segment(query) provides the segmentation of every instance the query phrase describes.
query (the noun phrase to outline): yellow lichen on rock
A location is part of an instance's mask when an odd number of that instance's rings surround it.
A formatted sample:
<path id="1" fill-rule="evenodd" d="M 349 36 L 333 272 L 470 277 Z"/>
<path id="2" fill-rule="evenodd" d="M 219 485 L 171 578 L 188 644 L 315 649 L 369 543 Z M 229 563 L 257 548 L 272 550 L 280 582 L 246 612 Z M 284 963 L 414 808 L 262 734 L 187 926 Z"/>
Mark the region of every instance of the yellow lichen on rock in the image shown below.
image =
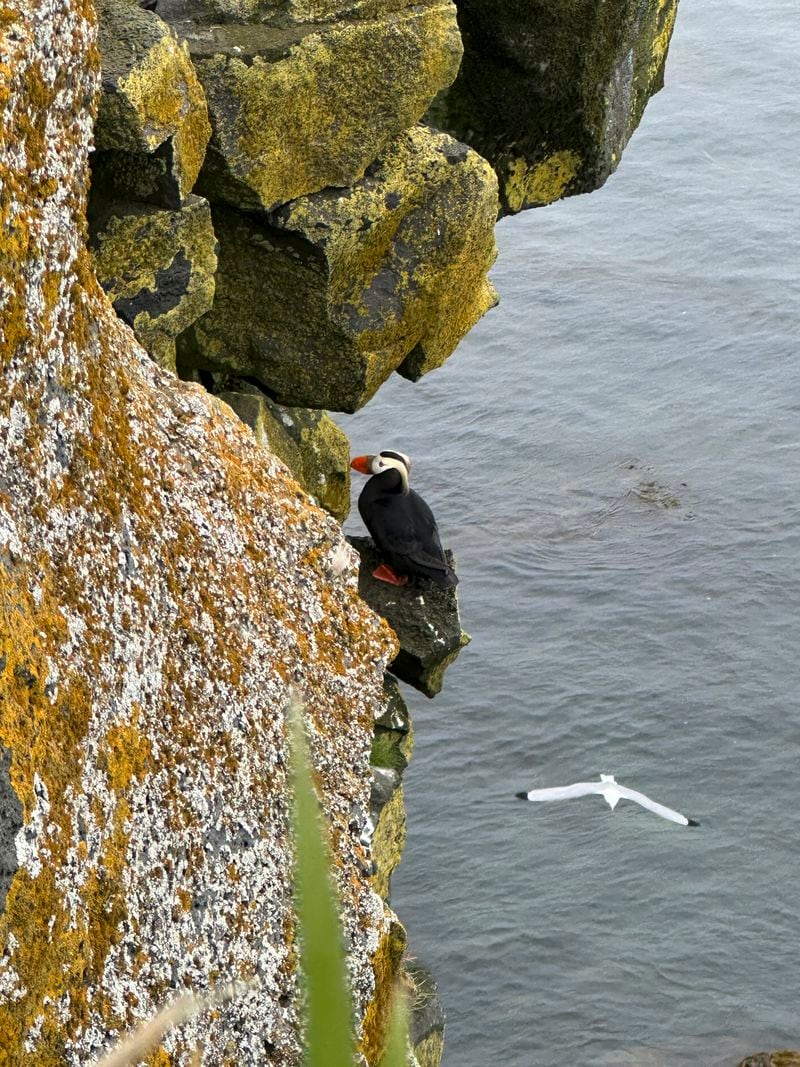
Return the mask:
<path id="1" fill-rule="evenodd" d="M 234 24 L 208 28 L 204 22 L 175 22 L 176 30 L 187 38 L 208 101 L 214 134 L 200 190 L 211 199 L 221 199 L 240 207 L 267 209 L 329 186 L 348 186 L 358 179 L 387 142 L 418 120 L 436 93 L 456 77 L 462 47 L 451 0 L 428 0 L 369 18 L 341 20 L 327 24 L 314 23 L 294 29 Z"/>
<path id="2" fill-rule="evenodd" d="M 175 371 L 175 338 L 211 307 L 215 288 L 216 242 L 208 203 L 200 197 L 189 196 L 179 209 L 173 211 L 145 205 L 101 201 L 91 217 L 91 247 L 98 277 L 119 315 L 132 327 L 137 338 L 160 365 Z"/>
<path id="3" fill-rule="evenodd" d="M 191 63 L 187 45 L 178 45 L 173 36 L 165 35 L 136 67 L 118 83 L 117 91 L 125 95 L 137 111 L 144 141 L 152 151 L 169 137 L 173 137 L 181 175 L 181 193 L 187 196 L 196 180 L 203 162 L 211 131 L 204 94 Z"/>
<path id="4" fill-rule="evenodd" d="M 135 781 L 141 781 L 148 770 L 152 770 L 152 761 L 153 745 L 149 738 L 142 735 L 138 727 L 140 715 L 134 707 L 131 721 L 114 725 L 108 730 L 105 740 L 105 766 L 110 788 L 117 793 L 123 792 Z M 103 766 L 103 755 L 101 751 L 99 762 Z"/>
<path id="5" fill-rule="evenodd" d="M 64 848 L 74 829 L 67 799 L 78 783 L 84 763 L 83 742 L 91 712 L 91 691 L 81 672 L 67 672 L 56 694 L 48 695 L 47 679 L 54 649 L 69 641 L 68 609 L 59 602 L 54 589 L 33 583 L 39 594 L 31 596 L 23 573 L 12 583 L 4 567 L 0 585 L 3 607 L 0 622 L 4 666 L 0 681 L 0 744 L 12 751 L 11 780 L 23 804 L 26 826 L 16 844 L 21 870 L 11 884 L 0 923 L 0 976 L 11 995 L 0 999 L 0 1048 L 19 1051 L 14 1063 L 53 1067 L 62 1064 L 66 1036 L 59 1006 L 69 989 L 70 1019 L 75 1025 L 87 1013 L 87 993 L 100 979 L 103 963 L 125 909 L 116 881 L 121 872 L 127 835 L 124 827 L 130 812 L 123 799 L 110 813 L 106 843 L 98 866 L 81 869 L 80 860 L 87 860 L 86 849 L 78 849 L 70 861 Z M 64 880 L 81 889 L 83 907 L 78 915 L 66 905 Z M 27 1042 L 37 1055 L 24 1056 L 22 1049 Z"/>
<path id="6" fill-rule="evenodd" d="M 379 993 L 368 1007 L 364 1019 L 361 1049 L 371 1067 L 377 1063 L 383 1050 L 391 1000 L 401 973 L 402 962 L 407 942 L 406 932 L 397 920 L 391 922 L 387 931 L 383 936 L 373 957 L 373 964 L 377 989 Z"/>
<path id="7" fill-rule="evenodd" d="M 100 45 L 104 93 L 100 103 L 96 135 L 98 149 L 151 154 L 168 142 L 170 146 L 170 166 L 177 188 L 178 200 L 185 198 L 193 187 L 203 163 L 211 131 L 205 98 L 185 44 L 180 44 L 175 35 L 162 20 L 126 0 L 99 0 L 99 10 L 101 22 Z"/>
<path id="8" fill-rule="evenodd" d="M 403 0 L 357 0 L 206 0 L 209 8 L 223 19 L 251 19 L 267 21 L 275 19 L 281 23 L 297 24 L 330 21 L 336 19 L 346 19 L 356 15 L 360 17 L 374 17 L 378 14 L 403 6 Z"/>
<path id="9" fill-rule="evenodd" d="M 659 87 L 663 79 L 663 71 L 669 46 L 677 16 L 677 0 L 658 0 L 656 15 L 656 31 L 653 38 L 651 50 L 651 61 L 649 67 L 649 80 L 654 90 Z"/>
<path id="10" fill-rule="evenodd" d="M 503 213 L 512 213 L 599 188 L 615 170 L 652 94 L 661 89 L 665 59 L 679 0 L 584 0 L 580 3 L 558 3 L 542 0 L 497 5 L 493 0 L 472 0 L 459 6 L 459 20 L 466 51 L 457 79 L 434 103 L 428 117 L 432 123 L 471 145 L 494 165 L 500 178 L 500 197 Z"/>
<path id="11" fill-rule="evenodd" d="M 401 860 L 405 848 L 406 838 L 406 816 L 404 796 L 402 786 L 398 786 L 381 810 L 379 820 L 371 844 L 371 848 L 376 869 L 373 879 L 374 888 L 383 899 L 388 899 L 391 876 Z"/>
<path id="12" fill-rule="evenodd" d="M 532 166 L 523 158 L 514 159 L 509 164 L 505 175 L 504 190 L 510 212 L 517 212 L 526 207 L 544 206 L 563 197 L 567 191 L 570 183 L 579 171 L 581 159 L 577 153 L 570 150 L 564 150 L 553 153 L 541 162 Z"/>
<path id="13" fill-rule="evenodd" d="M 331 189 L 292 201 L 266 220 L 229 209 L 214 208 L 214 223 L 220 246 L 215 306 L 179 339 L 179 358 L 188 367 L 204 367 L 256 377 L 281 404 L 351 411 L 363 405 L 394 370 L 414 379 L 443 363 L 466 332 L 497 300 L 487 275 L 496 255 L 494 227 L 497 211 L 497 179 L 485 159 L 445 135 L 418 125 L 391 142 L 361 180 L 345 191 Z"/>
<path id="14" fill-rule="evenodd" d="M 218 395 L 221 400 L 230 405 L 240 418 L 250 427 L 259 443 L 283 461 L 307 492 L 339 521 L 344 522 L 350 510 L 350 446 L 347 436 L 326 413 L 318 410 L 278 405 L 254 387 L 243 382 L 230 382 Z"/>

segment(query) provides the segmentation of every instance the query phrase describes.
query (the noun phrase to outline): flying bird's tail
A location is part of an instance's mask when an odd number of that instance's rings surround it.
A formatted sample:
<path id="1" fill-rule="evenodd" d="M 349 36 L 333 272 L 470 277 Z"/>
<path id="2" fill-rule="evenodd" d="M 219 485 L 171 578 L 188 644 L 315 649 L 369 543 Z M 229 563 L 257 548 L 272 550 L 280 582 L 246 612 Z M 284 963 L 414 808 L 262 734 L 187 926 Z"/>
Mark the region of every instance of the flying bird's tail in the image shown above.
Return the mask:
<path id="1" fill-rule="evenodd" d="M 518 792 L 514 795 L 520 799 L 527 800 L 528 796 L 527 792 Z"/>
<path id="2" fill-rule="evenodd" d="M 700 825 L 701 824 L 697 821 L 690 818 L 689 817 L 687 825 L 692 827 L 696 827 Z"/>

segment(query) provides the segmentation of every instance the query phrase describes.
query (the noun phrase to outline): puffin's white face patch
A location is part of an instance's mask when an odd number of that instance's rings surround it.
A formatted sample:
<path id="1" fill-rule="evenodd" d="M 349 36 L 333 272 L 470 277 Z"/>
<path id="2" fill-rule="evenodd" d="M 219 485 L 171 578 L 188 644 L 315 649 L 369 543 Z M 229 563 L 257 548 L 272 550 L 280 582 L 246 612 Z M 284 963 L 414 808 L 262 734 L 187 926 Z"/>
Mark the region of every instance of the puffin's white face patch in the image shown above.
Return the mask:
<path id="1" fill-rule="evenodd" d="M 407 478 L 411 467 L 411 460 L 406 454 L 393 450 L 384 450 L 375 455 L 372 460 L 372 471 L 377 474 L 389 469 L 396 469 Z"/>

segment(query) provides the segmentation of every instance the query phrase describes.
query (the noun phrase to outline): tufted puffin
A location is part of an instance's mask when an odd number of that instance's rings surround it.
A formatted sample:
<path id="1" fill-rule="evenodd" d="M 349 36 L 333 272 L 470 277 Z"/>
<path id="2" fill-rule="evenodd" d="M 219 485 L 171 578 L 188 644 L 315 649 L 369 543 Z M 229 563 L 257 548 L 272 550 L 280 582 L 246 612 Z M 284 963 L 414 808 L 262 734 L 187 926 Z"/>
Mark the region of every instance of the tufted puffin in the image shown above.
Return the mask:
<path id="1" fill-rule="evenodd" d="M 435 519 L 428 505 L 409 485 L 410 459 L 401 452 L 385 450 L 377 454 L 355 457 L 349 466 L 365 475 L 372 475 L 360 495 L 358 502 L 359 512 L 379 552 L 385 561 L 373 571 L 373 577 L 397 585 L 405 585 L 411 577 L 424 577 L 443 587 L 455 586 L 459 579 L 446 561 Z"/>

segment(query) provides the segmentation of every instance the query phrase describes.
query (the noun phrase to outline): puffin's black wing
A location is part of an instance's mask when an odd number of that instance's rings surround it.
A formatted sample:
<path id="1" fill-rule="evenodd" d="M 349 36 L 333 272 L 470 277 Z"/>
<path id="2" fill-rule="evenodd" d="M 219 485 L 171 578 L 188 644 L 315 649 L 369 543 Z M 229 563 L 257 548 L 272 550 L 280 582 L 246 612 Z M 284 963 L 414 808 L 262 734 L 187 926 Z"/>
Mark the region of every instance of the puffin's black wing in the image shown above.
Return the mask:
<path id="1" fill-rule="evenodd" d="M 364 509 L 360 508 L 365 524 L 369 530 L 378 549 L 401 567 L 430 578 L 439 584 L 452 585 L 457 584 L 457 578 L 447 563 L 434 516 L 429 506 L 416 492 L 410 490 L 406 494 L 389 493 L 374 497 Z"/>

